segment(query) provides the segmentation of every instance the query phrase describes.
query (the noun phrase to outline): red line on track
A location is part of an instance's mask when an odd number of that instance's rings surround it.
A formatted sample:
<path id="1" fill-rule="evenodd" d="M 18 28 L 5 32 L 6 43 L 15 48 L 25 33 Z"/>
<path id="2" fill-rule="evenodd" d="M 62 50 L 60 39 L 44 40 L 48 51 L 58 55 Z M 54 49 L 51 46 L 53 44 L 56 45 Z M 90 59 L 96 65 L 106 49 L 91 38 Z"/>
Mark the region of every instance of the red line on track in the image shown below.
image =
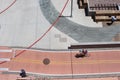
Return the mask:
<path id="1" fill-rule="evenodd" d="M 9 6 L 0 12 L 0 14 L 1 14 L 8 10 L 16 1 L 17 0 L 14 0 Z"/>
<path id="2" fill-rule="evenodd" d="M 15 4 L 16 0 L 14 0 L 9 6 L 0 12 L 0 14 L 4 13 L 6 11 L 12 6 Z M 0 63 L 1 64 L 6 63 L 8 61 L 4 61 Z"/>
<path id="3" fill-rule="evenodd" d="M 62 14 L 66 7 L 69 1 L 70 0 L 67 0 L 59 15 L 57 18 L 48 29 L 43 35 L 34 42 L 28 47 L 26 48 L 29 49 L 32 47 L 38 42 L 42 39 L 43 39 L 43 38 L 54 26 L 59 20 L 61 18 L 59 17 L 63 15 Z M 22 51 L 18 53 L 15 57 L 16 57 L 25 52 L 27 50 L 22 50 Z M 7 63 L 5 62 L 1 62 L 0 64 Z M 11 6 L 17 1 L 15 0 L 13 4 L 11 4 Z M 8 9 L 4 10 L 3 12 L 7 10 Z M 10 6 L 9 5 L 9 7 L 10 7 Z M 11 59 L 12 59 L 12 58 L 11 57 Z"/>
<path id="4" fill-rule="evenodd" d="M 32 47 L 44 37 L 54 26 L 59 20 L 61 18 L 59 17 L 63 15 L 62 14 L 66 7 L 69 1 L 70 0 L 67 0 L 62 10 L 57 18 L 48 29 L 43 35 L 30 45 L 27 49 L 30 49 Z M 27 50 L 22 50 L 24 51 L 19 52 L 15 57 L 19 56 L 21 54 Z"/>

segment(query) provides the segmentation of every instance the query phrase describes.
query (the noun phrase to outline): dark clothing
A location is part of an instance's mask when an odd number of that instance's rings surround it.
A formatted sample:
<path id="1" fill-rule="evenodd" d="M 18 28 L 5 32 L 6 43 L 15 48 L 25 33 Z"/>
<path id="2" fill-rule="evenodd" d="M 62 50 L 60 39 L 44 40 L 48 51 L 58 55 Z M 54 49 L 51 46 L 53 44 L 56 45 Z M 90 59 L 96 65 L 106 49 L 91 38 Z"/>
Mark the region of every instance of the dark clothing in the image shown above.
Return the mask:
<path id="1" fill-rule="evenodd" d="M 79 9 L 80 9 L 80 0 L 77 0 L 77 4 Z"/>
<path id="2" fill-rule="evenodd" d="M 81 57 L 82 58 L 86 56 L 88 52 L 86 49 L 81 49 L 83 50 L 79 50 L 79 54 L 76 54 L 75 57 L 77 58 Z"/>
<path id="3" fill-rule="evenodd" d="M 86 56 L 83 54 L 76 54 L 75 56 L 76 58 L 80 58 L 81 57 L 82 58 Z"/>
<path id="4" fill-rule="evenodd" d="M 82 52 L 85 56 L 88 52 L 88 51 L 83 49 Z"/>
<path id="5" fill-rule="evenodd" d="M 21 69 L 21 71 L 20 76 L 23 77 L 27 77 L 26 73 L 24 69 Z"/>
<path id="6" fill-rule="evenodd" d="M 116 16 L 110 16 L 111 18 L 111 23 L 107 23 L 107 25 L 112 25 L 114 21 L 115 22 L 117 20 Z"/>

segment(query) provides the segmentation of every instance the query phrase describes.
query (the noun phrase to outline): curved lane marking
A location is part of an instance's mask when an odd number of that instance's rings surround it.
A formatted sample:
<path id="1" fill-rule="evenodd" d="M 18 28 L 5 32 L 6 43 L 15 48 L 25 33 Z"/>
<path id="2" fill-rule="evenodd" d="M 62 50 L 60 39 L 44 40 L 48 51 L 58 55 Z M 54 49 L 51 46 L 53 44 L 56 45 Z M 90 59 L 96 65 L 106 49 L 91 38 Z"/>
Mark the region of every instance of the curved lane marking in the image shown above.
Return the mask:
<path id="1" fill-rule="evenodd" d="M 17 0 L 14 0 L 9 6 L 4 9 L 5 10 L 0 11 L 0 14 L 4 13 L 6 11 L 12 6 L 13 6 L 16 1 Z"/>
<path id="2" fill-rule="evenodd" d="M 33 47 L 33 46 L 45 37 L 50 30 L 52 30 L 52 29 L 56 23 L 60 20 L 60 17 L 63 13 L 67 5 L 70 0 L 66 0 L 66 2 L 63 7 L 59 15 L 56 19 L 50 26 L 42 35 L 43 36 L 41 36 L 28 47 L 26 48 L 29 49 Z M 27 50 L 24 50 L 20 52 L 14 57 L 16 57 L 25 52 Z"/>

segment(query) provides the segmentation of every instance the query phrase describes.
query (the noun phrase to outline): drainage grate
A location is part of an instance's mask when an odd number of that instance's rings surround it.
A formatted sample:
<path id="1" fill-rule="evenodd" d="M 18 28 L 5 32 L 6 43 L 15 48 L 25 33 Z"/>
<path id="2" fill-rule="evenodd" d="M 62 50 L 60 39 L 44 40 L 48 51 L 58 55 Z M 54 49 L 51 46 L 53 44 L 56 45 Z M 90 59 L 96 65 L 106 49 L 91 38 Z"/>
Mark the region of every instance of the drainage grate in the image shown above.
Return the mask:
<path id="1" fill-rule="evenodd" d="M 50 63 L 50 59 L 46 58 L 43 60 L 43 64 L 48 65 Z"/>

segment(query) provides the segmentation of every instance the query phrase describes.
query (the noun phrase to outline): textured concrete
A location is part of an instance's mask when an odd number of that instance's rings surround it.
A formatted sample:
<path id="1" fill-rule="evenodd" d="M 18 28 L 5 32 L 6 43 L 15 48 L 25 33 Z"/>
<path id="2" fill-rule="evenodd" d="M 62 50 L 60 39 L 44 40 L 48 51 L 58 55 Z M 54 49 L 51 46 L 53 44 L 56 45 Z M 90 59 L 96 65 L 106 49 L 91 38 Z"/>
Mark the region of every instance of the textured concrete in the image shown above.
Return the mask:
<path id="1" fill-rule="evenodd" d="M 82 42 L 111 42 L 113 37 L 116 36 L 114 35 L 120 32 L 120 26 L 118 25 L 112 26 L 101 28 L 92 28 L 81 25 L 73 22 L 64 17 L 63 17 L 61 18 L 60 18 L 59 22 L 56 22 L 58 23 L 54 26 L 58 29 L 69 36 L 78 41 L 81 43 Z M 40 7 L 43 13 L 46 18 L 51 24 L 55 21 L 59 14 L 59 13 L 55 8 L 51 2 L 50 0 L 40 0 Z"/>
<path id="2" fill-rule="evenodd" d="M 94 22 L 92 18 L 90 17 L 92 16 L 86 16 L 85 13 L 84 9 L 78 9 L 77 0 L 69 0 L 67 5 L 65 9 L 62 14 L 62 16 L 63 16 L 72 21 L 79 24 L 84 25 L 88 27 L 102 27 L 102 25 L 103 27 L 102 22 L 97 22 L 99 23 Z M 56 0 L 51 0 L 52 3 L 55 8 L 58 12 L 61 12 L 61 9 L 62 11 L 64 4 L 65 6 L 66 0 L 58 0 L 60 1 Z"/>
<path id="3" fill-rule="evenodd" d="M 14 4 L 14 5 L 7 9 L 4 13 L 0 14 L 0 45 L 5 46 L 12 46 L 27 47 L 29 46 L 39 38 L 42 36 L 51 25 L 46 19 L 43 15 L 43 14 L 40 9 L 39 2 L 39 0 L 17 0 Z M 72 43 L 77 43 L 77 41 L 76 41 L 65 34 L 61 32 L 55 28 L 53 27 L 51 31 L 47 34 L 46 35 L 42 40 L 38 41 L 39 42 L 32 47 L 37 48 L 55 49 L 62 49 L 66 48 Z M 1 4 L 0 6 L 1 10 L 0 11 L 2 11 L 11 4 L 14 0 L 8 1 L 6 1 L 2 0 L 0 4 Z M 55 38 L 55 35 L 58 34 L 62 36 L 59 38 Z M 66 38 L 66 42 L 62 41 L 61 43 L 61 40 L 62 38 Z M 57 44 L 54 44 L 55 43 Z"/>
<path id="4" fill-rule="evenodd" d="M 56 19 L 58 17 L 60 10 L 56 9 L 57 8 L 55 4 L 54 6 L 52 2 L 54 2 L 55 1 L 51 0 L 16 0 L 15 4 L 5 11 L 4 13 L 0 14 L 0 45 L 5 46 L 10 46 L 27 47 L 29 46 L 39 38 L 43 35 L 43 34 L 51 25 Z M 111 42 L 113 38 L 116 34 L 120 33 L 120 29 L 119 25 L 111 26 L 102 28 L 101 26 L 99 27 L 95 27 L 93 23 L 94 28 L 93 29 L 92 24 L 89 26 L 85 26 L 84 25 L 77 22 L 75 21 L 79 19 L 77 18 L 72 20 L 65 17 L 61 17 L 60 19 L 46 35 L 43 39 L 37 42 L 38 43 L 33 46 L 35 48 L 58 49 L 67 49 L 68 46 L 72 44 L 74 44 L 86 42 Z M 15 0 L 7 1 L 1 0 L 0 11 L 2 11 L 14 1 Z M 81 23 L 84 22 L 88 25 L 87 23 L 89 23 L 89 24 L 93 21 L 89 22 L 90 19 L 89 18 L 88 22 L 83 20 Z M 62 5 L 58 5 L 58 6 L 62 6 L 65 4 L 63 3 Z M 67 9 L 64 11 L 68 11 L 71 12 Z M 66 12 L 62 14 L 66 15 Z M 57 38 L 56 35 L 59 35 Z M 75 1 L 74 4 L 75 5 L 76 5 Z M 56 1 L 54 4 L 57 2 L 57 1 Z M 62 2 L 60 1 L 58 1 L 58 2 Z M 66 7 L 68 8 L 70 6 Z"/>

